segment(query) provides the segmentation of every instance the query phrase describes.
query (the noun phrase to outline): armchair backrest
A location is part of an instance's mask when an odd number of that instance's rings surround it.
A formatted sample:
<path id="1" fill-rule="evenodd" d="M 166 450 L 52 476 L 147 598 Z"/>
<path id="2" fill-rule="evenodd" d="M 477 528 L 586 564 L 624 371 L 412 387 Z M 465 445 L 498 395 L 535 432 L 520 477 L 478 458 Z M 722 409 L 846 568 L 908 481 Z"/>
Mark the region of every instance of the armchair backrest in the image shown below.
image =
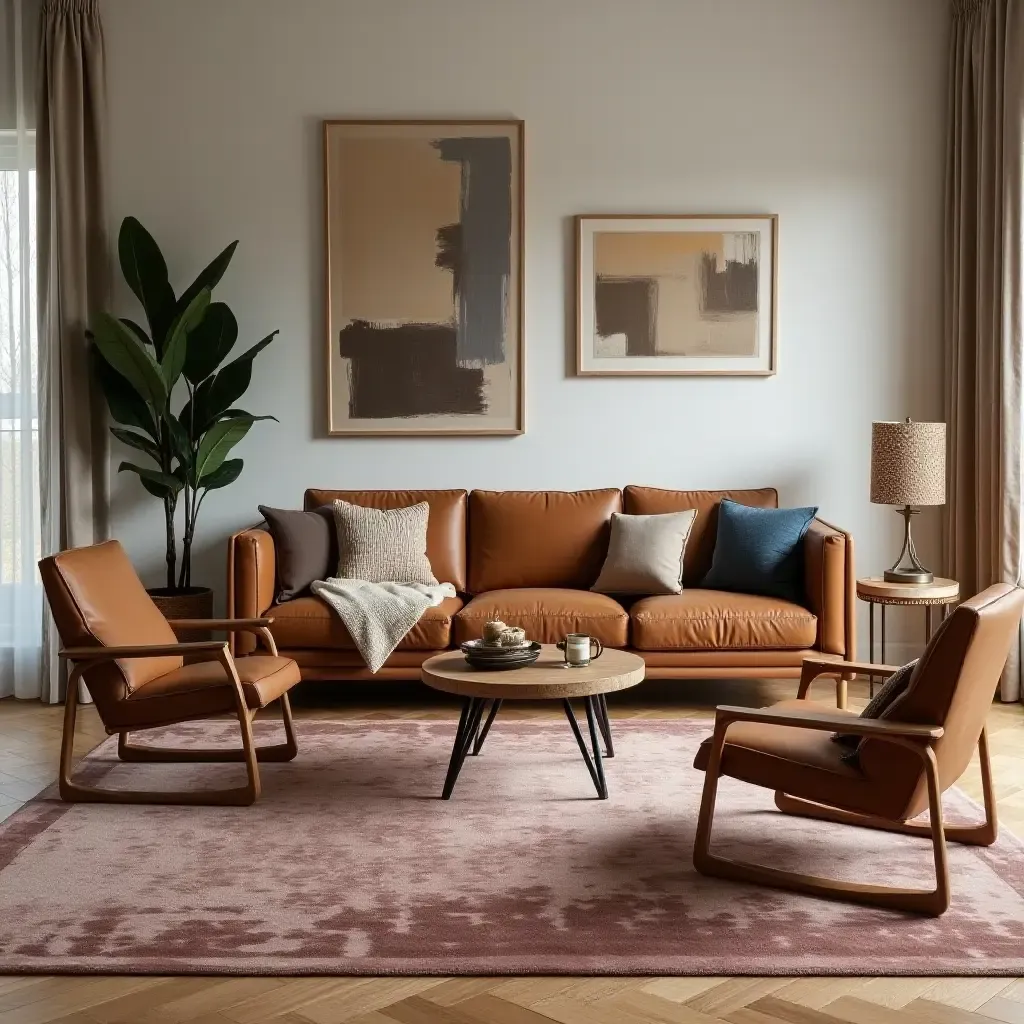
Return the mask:
<path id="1" fill-rule="evenodd" d="M 143 586 L 120 543 L 110 541 L 96 545 L 65 551 L 40 560 L 39 568 L 50 608 L 63 644 L 67 647 L 114 646 L 176 643 L 178 638 Z M 83 676 L 101 718 L 107 720 L 107 709 L 153 679 L 182 666 L 180 656 L 102 663 L 89 669 Z"/>
<path id="2" fill-rule="evenodd" d="M 907 723 L 943 726 L 944 733 L 935 746 L 940 783 L 944 790 L 960 777 L 974 753 L 1012 644 L 1017 643 L 1024 604 L 1024 589 L 999 583 L 958 606 L 932 637 L 914 672 L 905 694 L 895 702 L 885 717 Z M 914 753 L 878 740 L 867 740 L 861 745 L 859 760 L 864 773 L 886 787 L 893 816 L 910 818 L 928 805 L 920 759 Z"/>

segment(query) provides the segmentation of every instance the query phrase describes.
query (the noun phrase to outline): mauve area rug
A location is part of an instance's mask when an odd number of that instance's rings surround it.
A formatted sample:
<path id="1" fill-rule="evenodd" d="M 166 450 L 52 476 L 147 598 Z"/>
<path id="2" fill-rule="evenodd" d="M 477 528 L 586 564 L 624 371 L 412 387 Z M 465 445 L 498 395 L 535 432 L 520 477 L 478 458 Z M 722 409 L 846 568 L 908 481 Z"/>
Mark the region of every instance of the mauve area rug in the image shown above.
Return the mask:
<path id="1" fill-rule="evenodd" d="M 599 802 L 565 721 L 503 721 L 499 715 L 481 756 L 467 760 L 451 802 L 438 799 L 456 722 L 299 721 L 300 754 L 293 763 L 263 765 L 263 796 L 250 809 L 68 805 L 45 793 L 0 827 L 0 970 L 8 972 L 287 974 L 855 974 L 1024 974 L 1024 844 L 1005 834 L 991 849 L 950 846 L 953 905 L 940 919 L 922 919 L 701 877 L 692 870 L 691 851 L 703 775 L 690 767 L 707 722 L 635 720 L 615 723 L 616 757 L 606 763 L 611 799 Z M 817 874 L 927 884 L 931 849 L 926 841 L 783 816 L 774 809 L 769 792 L 723 779 L 717 817 L 717 850 Z M 230 783 L 240 766 L 120 765 L 110 739 L 89 756 L 86 771 L 109 786 L 179 787 Z M 207 745 L 234 735 L 227 723 L 213 722 L 165 730 L 163 740 Z M 963 794 L 947 793 L 948 819 L 971 818 L 979 811 Z M 270 722 L 257 730 L 264 740 L 275 730 Z"/>

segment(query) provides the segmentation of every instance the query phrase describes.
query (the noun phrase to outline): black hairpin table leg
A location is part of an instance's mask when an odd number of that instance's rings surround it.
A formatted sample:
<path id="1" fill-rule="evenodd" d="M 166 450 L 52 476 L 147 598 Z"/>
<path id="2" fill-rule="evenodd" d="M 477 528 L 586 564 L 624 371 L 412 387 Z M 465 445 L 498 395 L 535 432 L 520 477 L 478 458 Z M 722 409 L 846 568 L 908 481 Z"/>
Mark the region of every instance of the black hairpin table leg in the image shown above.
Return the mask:
<path id="1" fill-rule="evenodd" d="M 596 703 L 596 709 L 598 712 L 598 721 L 605 745 L 605 757 L 614 757 L 614 750 L 612 738 L 606 698 L 605 694 L 599 694 L 594 699 Z"/>
<path id="2" fill-rule="evenodd" d="M 442 793 L 442 799 L 449 799 L 466 757 L 475 742 L 482 715 L 488 701 L 477 698 L 469 698 L 464 706 L 457 731 L 450 762 Z"/>
<path id="3" fill-rule="evenodd" d="M 489 712 L 482 729 L 476 738 L 471 752 L 474 756 L 479 754 L 489 731 L 499 709 L 502 703 L 502 699 L 496 699 L 491 701 L 491 706 Z"/>
<path id="4" fill-rule="evenodd" d="M 563 706 L 587 767 L 600 799 L 608 799 L 608 794 L 604 774 L 596 723 L 596 717 L 593 697 L 586 697 L 585 702 L 588 724 L 593 752 L 592 756 L 576 719 L 571 703 L 568 699 L 563 699 Z"/>

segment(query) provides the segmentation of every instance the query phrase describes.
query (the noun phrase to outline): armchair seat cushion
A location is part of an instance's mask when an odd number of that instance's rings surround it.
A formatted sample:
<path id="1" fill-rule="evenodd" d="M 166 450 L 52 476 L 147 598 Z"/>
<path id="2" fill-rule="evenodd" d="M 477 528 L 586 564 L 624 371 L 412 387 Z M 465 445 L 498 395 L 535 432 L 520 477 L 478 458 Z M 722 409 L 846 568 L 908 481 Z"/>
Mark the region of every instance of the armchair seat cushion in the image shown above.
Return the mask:
<path id="1" fill-rule="evenodd" d="M 687 589 L 676 595 L 654 596 L 641 599 L 632 606 L 630 614 L 634 647 L 639 650 L 696 650 L 799 649 L 812 648 L 816 640 L 818 625 L 816 615 L 800 605 L 777 598 L 706 589 Z"/>
<path id="2" fill-rule="evenodd" d="M 355 650 L 355 643 L 339 617 L 321 600 L 313 595 L 295 599 L 269 608 L 265 614 L 275 620 L 269 628 L 279 649 L 332 649 Z M 443 650 L 450 645 L 453 617 L 463 604 L 461 598 L 447 598 L 436 607 L 428 607 L 421 618 L 399 643 L 398 650 Z"/>
<path id="3" fill-rule="evenodd" d="M 550 644 L 560 641 L 570 632 L 588 633 L 610 647 L 623 647 L 627 645 L 629 618 L 624 608 L 609 596 L 583 590 L 552 588 L 519 588 L 486 592 L 475 596 L 455 617 L 455 643 L 481 638 L 484 623 L 496 619 L 524 628 L 529 639 Z"/>
<path id="4" fill-rule="evenodd" d="M 740 721 L 729 726 L 722 762 L 722 774 L 753 784 L 824 804 L 862 813 L 874 814 L 881 812 L 879 788 L 856 767 L 842 760 L 843 748 L 832 740 L 830 731 Z M 857 717 L 856 712 L 842 712 L 824 703 L 795 699 L 777 703 L 772 707 L 790 712 L 813 711 Z M 708 737 L 700 746 L 694 762 L 695 769 L 706 770 L 710 759 L 712 738 Z"/>
<path id="5" fill-rule="evenodd" d="M 234 691 L 226 671 L 219 661 L 212 660 L 186 664 L 147 683 L 117 705 L 116 721 L 109 722 L 109 726 L 125 728 L 143 728 L 236 711 Z M 247 705 L 250 709 L 261 709 L 280 697 L 301 680 L 299 668 L 290 658 L 254 655 L 235 659 L 235 663 Z"/>

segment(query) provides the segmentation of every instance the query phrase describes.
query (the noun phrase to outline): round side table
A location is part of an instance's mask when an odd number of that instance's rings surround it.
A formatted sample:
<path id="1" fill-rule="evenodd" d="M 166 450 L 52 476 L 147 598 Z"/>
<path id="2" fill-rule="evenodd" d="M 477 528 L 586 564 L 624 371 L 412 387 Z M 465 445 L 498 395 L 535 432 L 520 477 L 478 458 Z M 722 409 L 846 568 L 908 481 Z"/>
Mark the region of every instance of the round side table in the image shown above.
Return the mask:
<path id="1" fill-rule="evenodd" d="M 891 605 L 923 607 L 925 611 L 925 640 L 930 640 L 933 630 L 933 608 L 942 607 L 942 620 L 947 616 L 949 608 L 959 600 L 959 585 L 957 581 L 945 578 L 935 578 L 931 584 L 912 585 L 888 582 L 881 576 L 861 578 L 856 581 L 857 598 L 869 604 L 869 661 L 874 663 L 875 639 L 875 605 L 880 606 L 880 664 L 886 664 L 886 608 Z M 869 694 L 873 696 L 874 678 L 869 681 Z"/>

